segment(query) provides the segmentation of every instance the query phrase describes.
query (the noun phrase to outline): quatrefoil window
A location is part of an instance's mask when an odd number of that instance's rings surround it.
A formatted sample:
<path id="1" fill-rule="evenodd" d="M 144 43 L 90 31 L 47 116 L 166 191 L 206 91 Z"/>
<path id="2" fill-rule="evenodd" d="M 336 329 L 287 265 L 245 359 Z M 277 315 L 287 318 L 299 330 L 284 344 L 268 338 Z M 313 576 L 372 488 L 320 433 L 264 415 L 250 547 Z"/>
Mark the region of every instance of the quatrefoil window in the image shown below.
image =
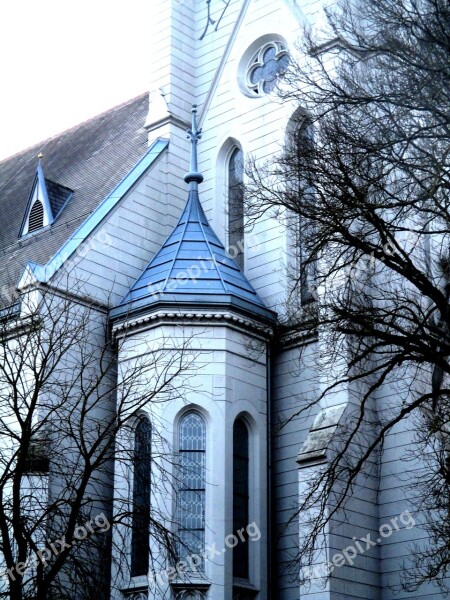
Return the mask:
<path id="1" fill-rule="evenodd" d="M 290 60 L 287 48 L 280 42 L 270 42 L 263 45 L 253 56 L 249 64 L 247 72 L 247 86 L 252 95 L 258 96 L 270 93 L 275 87 L 277 83 L 277 79 L 287 70 Z"/>

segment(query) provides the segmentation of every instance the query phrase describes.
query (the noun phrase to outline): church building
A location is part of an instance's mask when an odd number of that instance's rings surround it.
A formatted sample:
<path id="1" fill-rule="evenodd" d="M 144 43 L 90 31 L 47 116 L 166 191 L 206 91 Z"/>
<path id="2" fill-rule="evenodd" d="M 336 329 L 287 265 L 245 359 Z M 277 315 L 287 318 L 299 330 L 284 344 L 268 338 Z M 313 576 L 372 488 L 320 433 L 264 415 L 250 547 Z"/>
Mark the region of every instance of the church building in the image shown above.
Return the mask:
<path id="1" fill-rule="evenodd" d="M 298 258 L 283 215 L 265 214 L 250 224 L 245 216 L 243 190 L 246 160 L 266 161 L 280 152 L 303 107 L 281 101 L 276 93 L 305 24 L 314 25 L 323 21 L 323 0 L 163 0 L 154 2 L 154 18 L 148 46 L 148 92 L 0 163 L 0 204 L 3 216 L 0 232 L 0 293 L 4 319 L 13 305 L 16 318 L 22 309 L 16 295 L 35 289 L 55 289 L 76 304 L 88 304 L 115 339 L 118 377 L 132 364 L 144 360 L 164 345 L 188 343 L 190 364 L 182 375 L 184 392 L 178 397 L 140 407 L 120 432 L 120 447 L 126 455 L 173 452 L 177 459 L 164 469 L 168 484 L 160 486 L 145 459 L 134 469 L 132 460 L 115 460 L 108 483 L 113 500 L 108 519 L 112 519 L 109 588 L 110 600 L 178 599 L 192 600 L 431 600 L 445 597 L 431 584 L 409 593 L 399 588 L 412 543 L 420 543 L 424 534 L 415 523 L 415 508 L 405 498 L 402 452 L 410 443 L 412 434 L 403 423 L 387 437 L 379 467 L 358 482 L 347 512 L 334 514 L 323 546 L 307 577 L 299 577 L 300 565 L 295 562 L 303 529 L 296 511 L 305 484 L 327 460 L 327 450 L 353 399 L 345 389 L 300 415 L 298 402 L 317 397 L 324 378 L 320 370 L 320 334 L 275 334 L 287 320 L 286 305 L 291 290 L 288 273 Z M 167 527 L 177 529 L 181 542 L 178 561 L 184 561 L 184 571 L 178 570 L 148 534 L 148 521 L 155 508 Z M 305 283 L 297 302 L 306 312 L 315 300 Z M 345 559 L 324 576 L 321 565 L 340 553 Z M 129 523 L 114 523 L 114 512 L 129 504 Z M 142 514 L 133 517 L 133 503 L 145 507 Z M 380 530 L 391 523 L 391 534 L 380 539 Z M 177 469 L 176 494 L 168 491 Z M 359 540 L 369 538 L 376 542 L 368 548 Z"/>

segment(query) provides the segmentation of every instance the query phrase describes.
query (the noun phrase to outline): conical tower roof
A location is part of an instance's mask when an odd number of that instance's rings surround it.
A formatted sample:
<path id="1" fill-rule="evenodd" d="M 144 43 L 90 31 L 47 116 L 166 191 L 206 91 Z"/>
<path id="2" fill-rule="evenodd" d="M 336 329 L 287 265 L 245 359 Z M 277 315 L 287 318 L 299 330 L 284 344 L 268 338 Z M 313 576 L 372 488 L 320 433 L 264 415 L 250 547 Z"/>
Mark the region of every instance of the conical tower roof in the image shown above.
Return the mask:
<path id="1" fill-rule="evenodd" d="M 177 224 L 161 248 L 118 306 L 111 313 L 112 318 L 136 312 L 142 312 L 162 304 L 167 306 L 186 307 L 192 306 L 231 307 L 271 320 L 275 318 L 275 313 L 267 308 L 236 263 L 227 253 L 224 246 L 210 226 L 199 200 L 198 185 L 203 179 L 197 168 L 196 153 L 196 143 L 200 136 L 200 132 L 196 130 L 195 106 L 193 112 L 193 128 L 189 133 L 192 141 L 191 170 L 185 177 L 190 187 L 186 206 Z"/>

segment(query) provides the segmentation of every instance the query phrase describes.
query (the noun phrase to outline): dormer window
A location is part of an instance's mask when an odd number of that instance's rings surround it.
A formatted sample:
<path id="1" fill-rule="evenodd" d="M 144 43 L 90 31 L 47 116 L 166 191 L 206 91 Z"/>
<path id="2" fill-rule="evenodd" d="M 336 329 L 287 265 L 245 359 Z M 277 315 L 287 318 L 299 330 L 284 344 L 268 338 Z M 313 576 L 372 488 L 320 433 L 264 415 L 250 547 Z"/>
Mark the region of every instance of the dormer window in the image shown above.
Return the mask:
<path id="1" fill-rule="evenodd" d="M 20 234 L 22 236 L 38 231 L 54 222 L 71 196 L 73 191 L 66 187 L 45 178 L 40 163 L 37 168 L 35 177 L 21 229 Z"/>

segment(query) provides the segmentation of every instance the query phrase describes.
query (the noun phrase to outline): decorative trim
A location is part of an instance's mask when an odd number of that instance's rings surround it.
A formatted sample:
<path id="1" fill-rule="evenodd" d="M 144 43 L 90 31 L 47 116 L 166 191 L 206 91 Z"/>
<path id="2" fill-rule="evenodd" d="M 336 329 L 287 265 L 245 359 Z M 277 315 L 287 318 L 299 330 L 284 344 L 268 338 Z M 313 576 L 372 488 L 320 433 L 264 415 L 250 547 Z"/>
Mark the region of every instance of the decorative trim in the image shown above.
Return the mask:
<path id="1" fill-rule="evenodd" d="M 144 127 L 149 133 L 166 125 L 171 124 L 178 127 L 184 131 L 190 128 L 190 124 L 186 121 L 179 117 L 172 114 L 168 114 L 168 115 L 154 122 L 150 122 L 149 124 L 144 125 Z"/>
<path id="2" fill-rule="evenodd" d="M 303 346 L 308 344 L 313 343 L 318 341 L 318 334 L 316 328 L 310 327 L 312 328 L 299 329 L 293 328 L 281 334 L 277 342 L 278 347 L 282 350 L 298 346 Z"/>
<path id="3" fill-rule="evenodd" d="M 189 321 L 196 322 L 207 321 L 211 324 L 218 323 L 222 325 L 224 321 L 232 325 L 234 325 L 254 331 L 264 337 L 269 337 L 273 335 L 273 330 L 270 326 L 261 324 L 256 321 L 249 319 L 227 312 L 226 313 L 190 311 L 171 312 L 160 311 L 114 323 L 112 329 L 114 334 L 118 337 L 119 332 L 144 326 L 156 327 L 164 323 L 170 323 L 182 321 Z"/>
<path id="4" fill-rule="evenodd" d="M 245 83 L 247 94 L 252 97 L 260 97 L 273 91 L 276 86 L 279 79 L 287 69 L 290 59 L 288 50 L 285 44 L 278 40 L 273 40 L 263 44 L 252 56 L 246 67 Z M 272 70 L 267 69 L 271 63 Z M 269 52 L 271 56 L 267 58 Z"/>
<path id="5" fill-rule="evenodd" d="M 181 590 L 175 593 L 176 600 L 206 600 L 206 592 L 202 590 L 194 589 L 184 589 L 186 590 Z"/>
<path id="6" fill-rule="evenodd" d="M 131 579 L 129 586 L 120 590 L 123 597 L 127 600 L 148 600 L 149 597 L 148 592 L 148 582 L 147 577 L 143 576 L 139 576 Z"/>
<path id="7" fill-rule="evenodd" d="M 175 599 L 176 600 L 206 600 L 208 590 L 210 586 L 210 583 L 194 583 L 196 582 L 189 583 L 180 583 L 172 583 L 171 585 Z"/>

